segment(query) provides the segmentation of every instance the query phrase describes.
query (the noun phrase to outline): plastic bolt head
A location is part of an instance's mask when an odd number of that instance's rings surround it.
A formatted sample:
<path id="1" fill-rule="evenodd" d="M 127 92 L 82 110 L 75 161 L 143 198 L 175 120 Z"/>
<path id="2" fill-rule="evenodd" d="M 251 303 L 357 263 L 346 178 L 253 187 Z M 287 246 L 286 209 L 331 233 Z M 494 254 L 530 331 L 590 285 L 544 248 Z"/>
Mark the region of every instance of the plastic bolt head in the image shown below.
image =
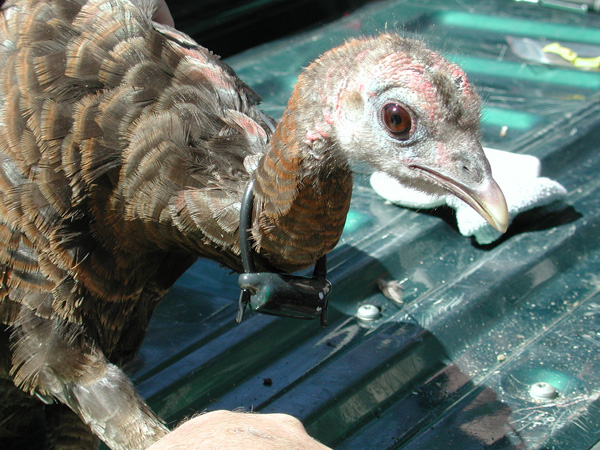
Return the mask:
<path id="1" fill-rule="evenodd" d="M 531 385 L 530 389 L 530 393 L 531 397 L 537 400 L 551 400 L 557 397 L 558 393 L 554 387 L 550 383 L 544 382 L 538 382 Z"/>
<path id="2" fill-rule="evenodd" d="M 373 321 L 379 318 L 380 314 L 380 310 L 376 305 L 366 304 L 359 307 L 357 313 L 357 318 L 362 320 L 369 321 Z"/>

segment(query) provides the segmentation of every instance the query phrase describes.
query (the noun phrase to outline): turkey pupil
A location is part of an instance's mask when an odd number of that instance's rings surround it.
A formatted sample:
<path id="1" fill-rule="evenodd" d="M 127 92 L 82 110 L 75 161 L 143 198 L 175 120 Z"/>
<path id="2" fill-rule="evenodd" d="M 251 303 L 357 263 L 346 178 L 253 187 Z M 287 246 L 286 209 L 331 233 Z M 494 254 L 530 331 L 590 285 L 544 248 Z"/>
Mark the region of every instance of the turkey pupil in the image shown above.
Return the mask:
<path id="1" fill-rule="evenodd" d="M 397 126 L 402 125 L 402 117 L 398 114 L 393 114 L 391 117 L 391 122 L 395 125 Z"/>

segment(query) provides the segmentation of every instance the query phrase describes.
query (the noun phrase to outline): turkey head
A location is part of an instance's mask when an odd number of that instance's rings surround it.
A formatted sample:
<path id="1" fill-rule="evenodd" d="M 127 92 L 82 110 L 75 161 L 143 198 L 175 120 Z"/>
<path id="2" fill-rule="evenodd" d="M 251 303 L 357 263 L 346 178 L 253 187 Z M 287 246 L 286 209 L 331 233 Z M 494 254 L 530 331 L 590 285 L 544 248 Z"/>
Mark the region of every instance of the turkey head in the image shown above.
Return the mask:
<path id="1" fill-rule="evenodd" d="M 330 155 L 332 159 L 358 163 L 367 163 L 376 170 L 384 172 L 404 184 L 432 195 L 455 195 L 478 211 L 493 227 L 502 232 L 506 231 L 508 220 L 504 196 L 492 177 L 490 167 L 481 147 L 479 131 L 480 113 L 480 100 L 461 69 L 430 50 L 420 41 L 386 34 L 374 39 L 360 39 L 349 42 L 344 47 L 332 50 L 310 66 L 300 79 L 297 89 L 295 112 L 298 121 L 306 131 L 305 141 L 312 151 Z M 306 114 L 316 108 L 323 112 L 319 115 Z"/>

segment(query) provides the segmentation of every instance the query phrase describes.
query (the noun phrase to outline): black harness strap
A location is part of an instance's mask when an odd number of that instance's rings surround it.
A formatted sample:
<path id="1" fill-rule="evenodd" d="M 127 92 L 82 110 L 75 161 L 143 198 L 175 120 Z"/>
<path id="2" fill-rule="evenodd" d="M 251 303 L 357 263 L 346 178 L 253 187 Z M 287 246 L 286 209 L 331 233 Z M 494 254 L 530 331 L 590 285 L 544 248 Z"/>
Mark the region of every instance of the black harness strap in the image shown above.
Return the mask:
<path id="1" fill-rule="evenodd" d="M 241 289 L 236 320 L 239 324 L 243 319 L 247 304 L 255 311 L 267 314 L 304 319 L 312 319 L 320 317 L 322 326 L 326 326 L 327 318 L 328 295 L 331 289 L 331 283 L 327 280 L 326 255 L 322 256 L 316 262 L 312 277 L 308 277 L 268 272 L 256 272 L 251 234 L 253 205 L 254 201 L 253 186 L 254 181 L 250 180 L 243 195 L 240 213 L 239 240 L 244 273 L 239 276 L 238 283 Z"/>

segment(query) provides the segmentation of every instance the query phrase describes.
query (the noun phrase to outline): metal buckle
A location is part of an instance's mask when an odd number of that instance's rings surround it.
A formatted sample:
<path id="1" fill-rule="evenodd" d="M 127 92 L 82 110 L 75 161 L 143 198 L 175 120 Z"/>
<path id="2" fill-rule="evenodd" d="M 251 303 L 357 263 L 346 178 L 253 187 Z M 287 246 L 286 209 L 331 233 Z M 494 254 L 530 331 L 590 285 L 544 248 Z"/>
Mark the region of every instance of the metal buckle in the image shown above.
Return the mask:
<path id="1" fill-rule="evenodd" d="M 327 273 L 325 256 L 321 257 L 316 263 L 312 277 L 308 277 L 268 272 L 256 272 L 250 235 L 249 231 L 252 225 L 252 214 L 254 197 L 253 192 L 253 180 L 249 180 L 241 204 L 239 233 L 241 256 L 244 273 L 239 276 L 238 283 L 242 290 L 239 299 L 236 321 L 240 323 L 243 319 L 247 304 L 253 310 L 266 314 L 303 319 L 312 319 L 320 317 L 321 325 L 325 326 L 327 322 L 328 295 L 331 289 L 331 284 L 326 278 Z"/>

